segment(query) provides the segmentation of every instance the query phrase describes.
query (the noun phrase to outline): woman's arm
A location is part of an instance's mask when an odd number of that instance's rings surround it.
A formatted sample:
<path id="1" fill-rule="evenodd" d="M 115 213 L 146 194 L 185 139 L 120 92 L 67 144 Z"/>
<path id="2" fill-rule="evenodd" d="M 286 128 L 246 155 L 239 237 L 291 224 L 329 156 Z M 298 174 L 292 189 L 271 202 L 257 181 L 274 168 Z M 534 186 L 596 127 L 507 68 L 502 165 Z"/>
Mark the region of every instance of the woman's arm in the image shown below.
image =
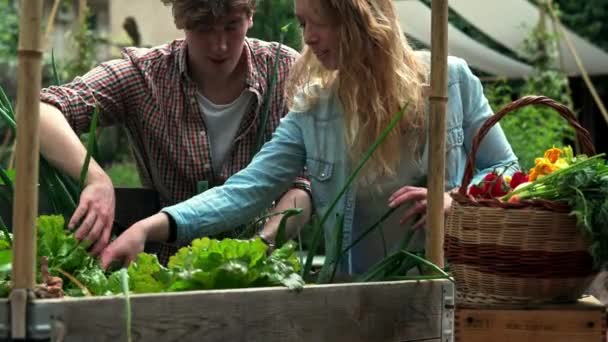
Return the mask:
<path id="1" fill-rule="evenodd" d="M 302 133 L 296 119 L 294 114 L 290 113 L 281 122 L 270 141 L 266 143 L 250 164 L 246 168 L 229 178 L 223 186 L 216 187 L 173 206 L 164 208 L 157 214 L 135 223 L 105 249 L 102 256 L 102 263 L 106 268 L 114 259 L 132 260 L 142 251 L 146 240 L 167 241 L 170 237 L 171 219 L 175 224 L 175 239 L 178 244 L 189 244 L 193 239 L 203 236 L 212 235 L 234 227 L 249 221 L 270 205 L 272 201 L 289 188 L 295 178 L 304 167 L 306 155 Z"/>
<path id="2" fill-rule="evenodd" d="M 465 141 L 465 147 L 469 155 L 472 145 L 472 140 L 479 129 L 487 119 L 494 114 L 483 92 L 483 88 L 480 81 L 471 71 L 464 60 L 459 67 L 461 95 L 463 110 L 463 125 Z M 497 123 L 488 133 L 483 140 L 477 152 L 476 161 L 477 175 L 473 181 L 483 176 L 494 169 L 509 168 L 508 173 L 512 173 L 519 168 L 516 157 L 500 126 Z"/>

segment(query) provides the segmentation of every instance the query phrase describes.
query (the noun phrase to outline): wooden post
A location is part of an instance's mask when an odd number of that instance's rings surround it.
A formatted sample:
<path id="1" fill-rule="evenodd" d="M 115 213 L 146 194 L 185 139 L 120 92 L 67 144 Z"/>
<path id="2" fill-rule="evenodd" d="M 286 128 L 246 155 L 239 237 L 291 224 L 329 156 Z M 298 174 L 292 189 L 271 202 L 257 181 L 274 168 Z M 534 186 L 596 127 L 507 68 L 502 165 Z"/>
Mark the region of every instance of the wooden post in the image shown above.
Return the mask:
<path id="1" fill-rule="evenodd" d="M 443 241 L 444 237 L 444 219 L 445 165 L 446 116 L 447 98 L 447 42 L 448 0 L 432 0 L 431 42 L 431 88 L 429 100 L 430 104 L 429 133 L 429 165 L 427 213 L 427 224 L 426 255 L 427 259 L 443 269 L 444 265 Z"/>
<path id="2" fill-rule="evenodd" d="M 41 29 L 43 6 L 43 0 L 27 0 L 21 2 L 21 10 L 18 55 L 18 81 L 16 122 L 17 120 L 16 155 L 16 180 L 13 217 L 13 231 L 14 235 L 12 279 L 13 283 L 13 292 L 11 296 L 12 318 L 11 316 L 13 338 L 26 338 L 26 308 L 28 295 L 35 286 L 36 244 L 36 234 L 35 223 L 38 207 L 38 186 L 39 136 L 39 96 L 41 84 L 42 41 Z"/>

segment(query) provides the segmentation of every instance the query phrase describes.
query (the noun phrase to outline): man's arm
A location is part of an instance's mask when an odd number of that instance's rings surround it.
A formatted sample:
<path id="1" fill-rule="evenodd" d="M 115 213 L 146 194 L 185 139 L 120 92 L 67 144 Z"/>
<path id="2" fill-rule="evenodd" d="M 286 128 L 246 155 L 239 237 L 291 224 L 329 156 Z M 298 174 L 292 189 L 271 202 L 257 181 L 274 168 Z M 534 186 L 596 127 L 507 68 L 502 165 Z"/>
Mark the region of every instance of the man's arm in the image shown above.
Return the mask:
<path id="1" fill-rule="evenodd" d="M 114 219 L 115 201 L 113 185 L 109 177 L 97 163 L 91 159 L 85 184 L 78 206 L 71 218 L 68 225 L 70 229 L 78 228 L 76 238 L 94 243 L 92 251 L 95 254 L 99 253 L 108 244 Z M 59 109 L 46 103 L 41 103 L 40 114 L 40 149 L 42 154 L 50 163 L 75 179 L 79 177 L 87 152 L 84 146 Z"/>
<path id="2" fill-rule="evenodd" d="M 40 137 L 40 151 L 49 162 L 63 171 L 73 178 L 78 180 L 87 151 L 83 144 L 59 109 L 54 106 L 42 102 L 40 108 L 40 132 L 42 133 Z M 108 177 L 101 167 L 93 160 L 91 159 L 87 181 L 94 182 Z"/>

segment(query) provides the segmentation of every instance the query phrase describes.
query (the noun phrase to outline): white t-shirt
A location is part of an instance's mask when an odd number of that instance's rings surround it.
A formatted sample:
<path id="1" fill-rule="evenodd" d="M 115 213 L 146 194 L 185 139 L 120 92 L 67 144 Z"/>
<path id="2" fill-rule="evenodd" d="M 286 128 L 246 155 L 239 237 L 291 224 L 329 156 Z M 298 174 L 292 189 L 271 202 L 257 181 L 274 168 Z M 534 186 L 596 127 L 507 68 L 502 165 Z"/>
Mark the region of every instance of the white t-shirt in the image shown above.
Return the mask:
<path id="1" fill-rule="evenodd" d="M 197 92 L 197 99 L 203 115 L 207 130 L 211 152 L 211 157 L 213 169 L 216 175 L 220 173 L 222 168 L 223 163 L 231 148 L 234 139 L 241 122 L 250 105 L 254 95 L 251 91 L 244 90 L 238 98 L 231 103 L 218 105 L 212 102 L 203 95 Z"/>

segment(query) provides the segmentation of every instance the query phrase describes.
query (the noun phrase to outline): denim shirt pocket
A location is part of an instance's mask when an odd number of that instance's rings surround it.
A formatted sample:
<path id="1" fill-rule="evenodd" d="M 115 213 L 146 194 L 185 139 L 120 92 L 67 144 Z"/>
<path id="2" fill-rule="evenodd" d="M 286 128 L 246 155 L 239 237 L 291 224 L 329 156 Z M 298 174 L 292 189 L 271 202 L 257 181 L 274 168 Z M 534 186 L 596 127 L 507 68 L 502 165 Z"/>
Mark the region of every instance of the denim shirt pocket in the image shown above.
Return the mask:
<path id="1" fill-rule="evenodd" d="M 320 209 L 326 207 L 331 199 L 330 196 L 332 195 L 331 186 L 331 181 L 333 177 L 334 169 L 334 163 L 328 161 L 312 158 L 308 158 L 306 162 L 306 167 L 311 183 L 311 190 L 315 208 Z"/>
<path id="2" fill-rule="evenodd" d="M 464 132 L 462 126 L 454 126 L 456 127 L 449 128 L 447 132 L 446 149 L 446 188 L 451 189 L 459 186 L 464 172 L 464 168 L 466 161 L 466 154 L 463 147 L 464 141 Z"/>

